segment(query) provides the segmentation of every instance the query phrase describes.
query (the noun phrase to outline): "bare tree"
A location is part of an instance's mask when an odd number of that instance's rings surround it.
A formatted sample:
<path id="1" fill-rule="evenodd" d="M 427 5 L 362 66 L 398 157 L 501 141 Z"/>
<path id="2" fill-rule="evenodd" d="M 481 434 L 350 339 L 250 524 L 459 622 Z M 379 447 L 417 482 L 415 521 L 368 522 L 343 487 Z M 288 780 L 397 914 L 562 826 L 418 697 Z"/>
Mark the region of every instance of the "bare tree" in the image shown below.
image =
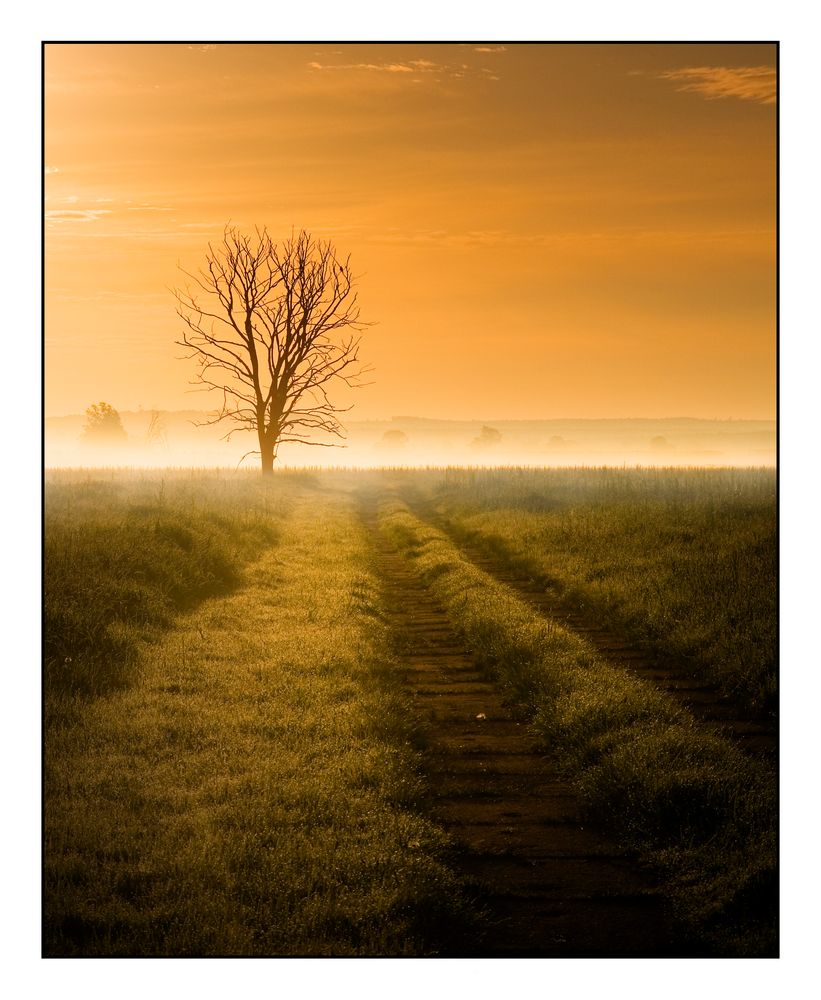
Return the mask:
<path id="1" fill-rule="evenodd" d="M 218 246 L 209 244 L 204 267 L 195 273 L 182 270 L 194 284 L 176 292 L 177 312 L 186 325 L 179 344 L 190 350 L 186 357 L 198 363 L 194 383 L 205 391 L 220 390 L 223 404 L 202 423 L 214 424 L 226 419 L 238 425 L 227 432 L 226 439 L 239 430 L 254 430 L 258 438 L 260 454 L 263 474 L 271 474 L 279 445 L 289 442 L 326 446 L 337 443 L 314 440 L 316 432 L 344 438 L 344 430 L 336 415 L 350 408 L 336 407 L 327 394 L 335 383 L 360 388 L 365 370 L 358 361 L 361 322 L 349 257 L 340 257 L 331 243 L 318 240 L 303 231 L 277 245 L 264 228 L 249 236 L 228 225 Z"/>
<path id="2" fill-rule="evenodd" d="M 149 421 L 146 432 L 146 444 L 151 445 L 158 444 L 167 445 L 167 438 L 166 415 L 165 413 L 156 409 L 151 409 L 149 417 Z"/>

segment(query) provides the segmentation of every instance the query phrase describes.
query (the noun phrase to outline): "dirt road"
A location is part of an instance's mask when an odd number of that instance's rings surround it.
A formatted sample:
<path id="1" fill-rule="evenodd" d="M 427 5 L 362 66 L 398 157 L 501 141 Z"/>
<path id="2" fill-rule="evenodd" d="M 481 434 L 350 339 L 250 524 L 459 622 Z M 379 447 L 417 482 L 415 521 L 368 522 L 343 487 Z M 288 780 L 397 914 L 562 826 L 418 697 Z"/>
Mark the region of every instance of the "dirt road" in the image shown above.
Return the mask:
<path id="1" fill-rule="evenodd" d="M 417 503 L 413 508 L 416 515 L 428 521 L 449 536 L 462 553 L 487 574 L 509 587 L 541 614 L 561 623 L 590 642 L 605 660 L 630 671 L 665 692 L 713 732 L 734 742 L 738 747 L 751 755 L 774 759 L 777 752 L 778 738 L 775 723 L 754 718 L 725 696 L 717 686 L 695 678 L 692 665 L 677 661 L 672 657 L 652 653 L 624 636 L 601 624 L 593 613 L 575 605 L 564 597 L 558 588 L 502 564 L 500 559 L 476 543 L 453 535 L 445 521 L 430 509 Z"/>
<path id="2" fill-rule="evenodd" d="M 362 507 L 394 627 L 403 640 L 402 664 L 425 734 L 424 764 L 432 795 L 432 813 L 454 837 L 457 847 L 454 865 L 475 889 L 476 901 L 488 911 L 487 931 L 482 939 L 466 941 L 455 927 L 449 955 L 576 957 L 662 957 L 688 953 L 675 939 L 663 903 L 648 873 L 606 836 L 606 831 L 584 823 L 573 790 L 559 777 L 548 755 L 540 750 L 524 719 L 506 702 L 500 689 L 485 677 L 463 645 L 443 609 L 414 574 L 407 561 L 392 548 L 377 528 L 374 501 Z"/>

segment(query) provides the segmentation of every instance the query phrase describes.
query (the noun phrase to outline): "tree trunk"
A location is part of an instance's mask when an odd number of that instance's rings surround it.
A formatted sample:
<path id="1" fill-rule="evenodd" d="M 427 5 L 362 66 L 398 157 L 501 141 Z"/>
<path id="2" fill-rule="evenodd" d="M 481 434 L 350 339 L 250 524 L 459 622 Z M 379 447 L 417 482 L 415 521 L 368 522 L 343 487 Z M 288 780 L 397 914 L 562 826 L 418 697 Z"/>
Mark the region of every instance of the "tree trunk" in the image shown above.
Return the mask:
<path id="1" fill-rule="evenodd" d="M 275 448 L 274 443 L 263 439 L 262 435 L 260 435 L 260 443 L 261 465 L 263 476 L 272 476 L 275 456 Z"/>

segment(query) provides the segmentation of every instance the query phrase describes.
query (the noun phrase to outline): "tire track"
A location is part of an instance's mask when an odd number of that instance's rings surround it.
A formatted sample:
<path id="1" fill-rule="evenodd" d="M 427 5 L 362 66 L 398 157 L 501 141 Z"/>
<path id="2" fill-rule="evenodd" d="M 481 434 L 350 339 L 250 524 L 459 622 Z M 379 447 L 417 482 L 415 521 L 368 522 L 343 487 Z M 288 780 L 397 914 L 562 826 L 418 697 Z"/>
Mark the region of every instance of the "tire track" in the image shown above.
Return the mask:
<path id="1" fill-rule="evenodd" d="M 531 577 L 507 567 L 477 544 L 455 534 L 446 519 L 416 499 L 402 496 L 416 516 L 443 532 L 472 563 L 527 601 L 539 614 L 558 622 L 588 640 L 606 661 L 628 670 L 663 691 L 716 734 L 729 739 L 742 750 L 753 756 L 773 759 L 777 756 L 778 740 L 776 725 L 753 718 L 722 693 L 719 687 L 696 677 L 691 666 L 663 654 L 655 654 L 603 625 L 590 612 L 576 606 L 562 596 L 557 588 L 548 586 Z"/>
<path id="2" fill-rule="evenodd" d="M 466 941 L 455 927 L 445 954 L 462 956 L 579 957 L 661 957 L 688 954 L 675 940 L 661 899 L 647 873 L 598 828 L 585 822 L 571 787 L 559 777 L 551 761 L 537 749 L 535 738 L 466 651 L 445 612 L 399 553 L 392 548 L 377 527 L 375 498 L 363 499 L 362 517 L 373 542 L 374 564 L 381 579 L 391 624 L 403 639 L 401 658 L 407 685 L 424 725 L 425 747 L 423 762 L 432 796 L 431 813 L 450 833 L 457 847 L 452 864 L 475 890 L 477 901 L 489 914 L 488 930 L 482 939 Z"/>

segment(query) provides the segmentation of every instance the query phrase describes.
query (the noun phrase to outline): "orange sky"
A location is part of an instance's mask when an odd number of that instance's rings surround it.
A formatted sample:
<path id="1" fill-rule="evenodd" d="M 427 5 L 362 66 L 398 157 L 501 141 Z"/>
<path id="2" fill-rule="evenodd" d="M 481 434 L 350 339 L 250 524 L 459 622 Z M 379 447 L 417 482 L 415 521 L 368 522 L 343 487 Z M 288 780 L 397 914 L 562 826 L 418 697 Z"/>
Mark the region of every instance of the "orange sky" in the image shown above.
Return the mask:
<path id="1" fill-rule="evenodd" d="M 77 413 L 101 398 L 121 409 L 208 407 L 208 396 L 186 392 L 191 371 L 173 342 L 181 333 L 169 287 L 182 282 L 177 263 L 194 269 L 228 220 L 242 228 L 265 223 L 274 236 L 305 227 L 352 255 L 364 318 L 377 324 L 364 335 L 362 357 L 374 366 L 373 385 L 357 393 L 351 419 L 405 414 L 468 419 L 657 416 L 772 418 L 775 405 L 775 47 L 766 45 L 619 45 L 48 45 L 45 54 L 46 284 L 46 415 Z"/>

